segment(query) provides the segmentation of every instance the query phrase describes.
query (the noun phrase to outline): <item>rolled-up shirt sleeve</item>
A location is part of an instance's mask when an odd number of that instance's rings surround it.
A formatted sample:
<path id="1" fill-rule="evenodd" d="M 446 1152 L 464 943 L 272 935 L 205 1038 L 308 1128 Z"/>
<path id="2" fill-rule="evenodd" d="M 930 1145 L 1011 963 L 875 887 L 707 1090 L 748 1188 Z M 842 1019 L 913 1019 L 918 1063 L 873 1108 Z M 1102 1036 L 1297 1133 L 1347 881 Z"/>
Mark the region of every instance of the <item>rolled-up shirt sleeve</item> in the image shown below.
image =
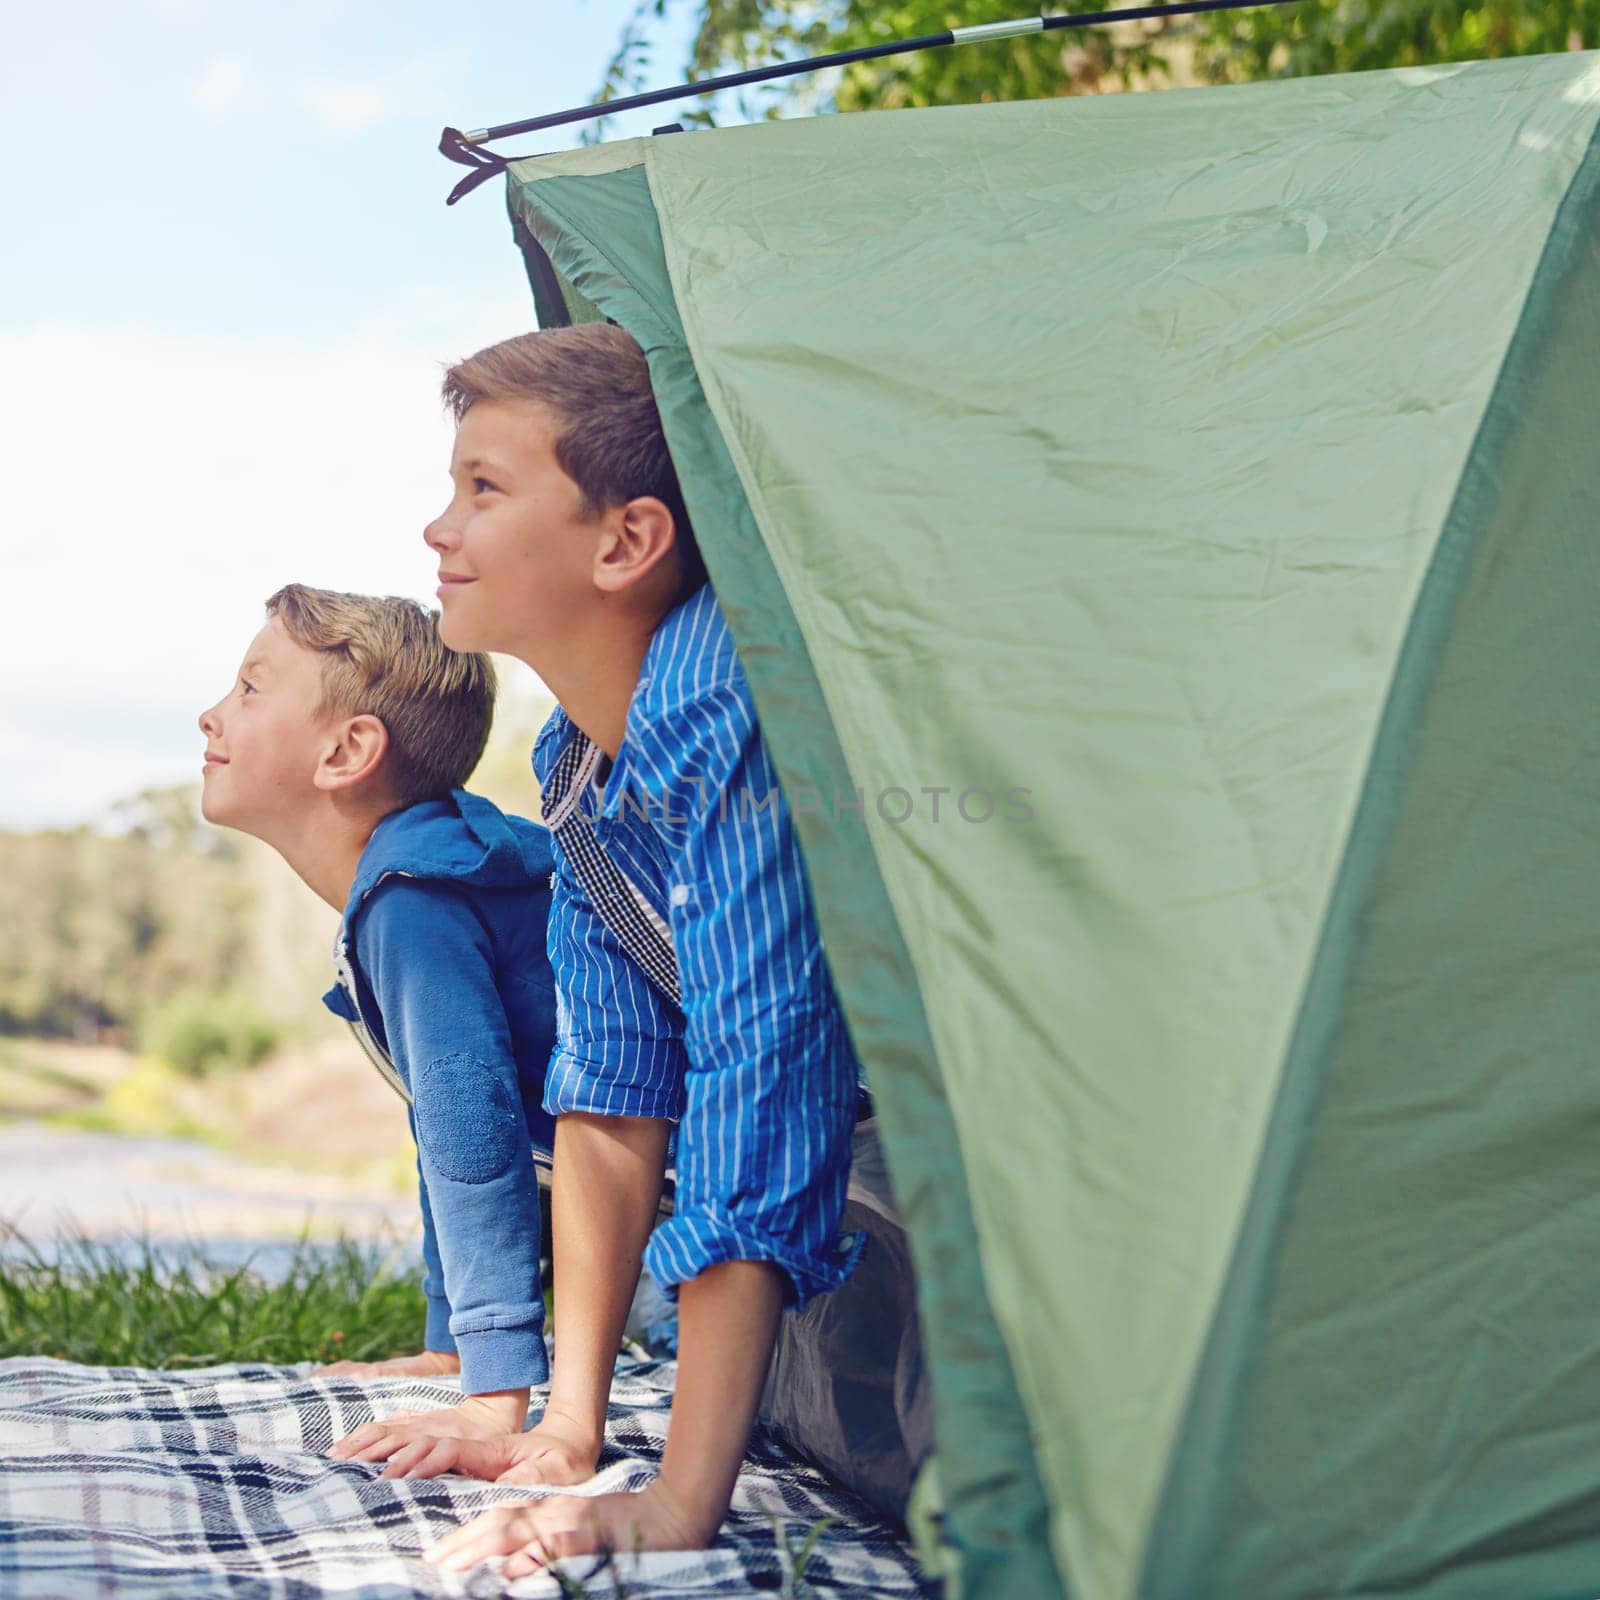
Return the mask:
<path id="1" fill-rule="evenodd" d="M 857 1071 L 821 946 L 797 840 L 747 697 L 732 684 L 691 701 L 641 750 L 634 780 L 650 790 L 660 815 L 675 819 L 663 833 L 674 857 L 668 889 L 669 917 L 683 994 L 686 1054 L 674 1214 L 651 1238 L 645 1261 L 658 1281 L 673 1287 L 726 1260 L 770 1261 L 784 1271 L 787 1304 L 794 1308 L 842 1283 L 853 1265 L 860 1243 L 839 1235 L 857 1101 Z"/>

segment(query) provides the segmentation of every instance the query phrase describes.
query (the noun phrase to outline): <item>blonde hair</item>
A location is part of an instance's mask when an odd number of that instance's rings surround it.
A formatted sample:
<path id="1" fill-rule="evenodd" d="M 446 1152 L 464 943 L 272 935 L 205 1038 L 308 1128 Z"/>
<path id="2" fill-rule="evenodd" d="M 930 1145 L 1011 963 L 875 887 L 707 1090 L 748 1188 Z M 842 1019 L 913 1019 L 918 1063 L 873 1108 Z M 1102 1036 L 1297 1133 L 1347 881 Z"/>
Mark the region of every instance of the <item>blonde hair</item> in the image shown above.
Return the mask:
<path id="1" fill-rule="evenodd" d="M 383 769 L 386 786 L 403 806 L 440 797 L 465 783 L 483 754 L 492 721 L 496 684 L 493 666 L 487 655 L 451 652 L 438 637 L 438 614 L 406 598 L 342 593 L 290 583 L 266 600 L 267 615 L 279 621 L 294 643 L 323 655 L 320 714 L 340 716 L 371 715 L 383 723 L 389 738 Z"/>
<path id="2" fill-rule="evenodd" d="M 699 587 L 706 577 L 651 385 L 648 363 L 640 345 L 619 326 L 599 322 L 527 333 L 486 348 L 447 369 L 442 386 L 444 402 L 457 424 L 478 401 L 534 400 L 550 406 L 562 423 L 553 447 L 557 462 L 583 493 L 586 516 L 646 495 L 661 500 L 672 514 L 682 591 Z"/>

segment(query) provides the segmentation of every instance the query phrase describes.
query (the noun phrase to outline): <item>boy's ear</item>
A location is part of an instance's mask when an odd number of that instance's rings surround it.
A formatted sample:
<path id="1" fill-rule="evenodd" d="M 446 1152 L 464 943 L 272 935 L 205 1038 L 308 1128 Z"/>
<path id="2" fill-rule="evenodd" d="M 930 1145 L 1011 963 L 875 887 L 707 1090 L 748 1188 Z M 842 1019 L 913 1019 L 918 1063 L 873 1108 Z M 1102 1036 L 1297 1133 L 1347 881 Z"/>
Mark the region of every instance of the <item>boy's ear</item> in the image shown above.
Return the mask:
<path id="1" fill-rule="evenodd" d="M 348 790 L 369 778 L 380 766 L 387 752 L 388 736 L 386 727 L 376 716 L 361 714 L 333 725 L 323 747 L 314 776 L 315 787 L 328 792 Z"/>
<path id="2" fill-rule="evenodd" d="M 644 495 L 604 513 L 605 531 L 596 549 L 593 578 L 597 588 L 606 593 L 621 593 L 637 584 L 650 573 L 657 571 L 675 550 L 675 528 L 673 514 L 661 499 Z"/>

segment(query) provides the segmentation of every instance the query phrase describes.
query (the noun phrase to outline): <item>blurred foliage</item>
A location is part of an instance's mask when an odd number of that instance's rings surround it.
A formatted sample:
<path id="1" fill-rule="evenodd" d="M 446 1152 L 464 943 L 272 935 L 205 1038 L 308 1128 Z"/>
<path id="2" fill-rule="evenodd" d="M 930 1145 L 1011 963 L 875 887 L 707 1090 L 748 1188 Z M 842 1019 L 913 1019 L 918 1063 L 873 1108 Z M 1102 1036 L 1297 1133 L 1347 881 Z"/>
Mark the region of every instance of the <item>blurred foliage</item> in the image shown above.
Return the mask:
<path id="1" fill-rule="evenodd" d="M 1538 5 L 1526 0 L 1495 0 L 1483 5 L 1459 0 L 1302 0 L 1289 7 L 1216 14 L 1197 34 L 1197 69 L 1210 82 L 1376 69 L 1591 48 L 1600 44 L 1600 0 L 1552 0 Z"/>
<path id="2" fill-rule="evenodd" d="M 53 1120 L 59 1125 L 109 1132 L 125 1136 L 177 1138 L 202 1141 L 216 1140 L 222 1130 L 195 1114 L 194 1095 L 184 1093 L 194 1085 L 163 1060 L 153 1055 L 140 1055 L 131 1062 L 93 1105 L 57 1114 Z"/>
<path id="3" fill-rule="evenodd" d="M 1587 48 L 1600 45 L 1600 0 L 1299 0 L 1293 4 L 1056 32 L 951 48 L 935 48 L 742 91 L 730 98 L 739 120 L 814 109 L 854 110 L 1014 100 L 1176 83 L 1227 82 Z M 596 98 L 606 100 L 668 82 L 681 71 L 690 80 L 796 58 L 863 47 L 1028 14 L 1028 5 L 1000 0 L 642 0 L 624 28 Z M 697 25 L 688 62 L 656 72 L 654 26 L 670 9 L 692 4 Z M 726 108 L 688 102 L 661 111 L 687 124 L 706 124 Z"/>
<path id="4" fill-rule="evenodd" d="M 57 1127 L 108 1133 L 131 1138 L 172 1139 L 228 1145 L 233 1123 L 215 1114 L 215 1105 L 201 1100 L 202 1082 L 182 1077 L 174 1068 L 153 1055 L 130 1056 L 115 1051 L 122 1063 L 120 1071 L 93 1100 L 50 1111 L 47 1119 Z M 36 1047 L 44 1042 L 36 1040 L 29 1042 Z"/>
<path id="5" fill-rule="evenodd" d="M 235 989 L 216 991 L 187 989 L 146 1010 L 137 1021 L 138 1047 L 168 1064 L 182 1076 L 196 1080 L 220 1072 L 256 1066 L 279 1045 L 282 1029 L 258 1009 L 250 996 Z"/>
<path id="6" fill-rule="evenodd" d="M 803 76 L 740 92 L 735 101 L 740 119 L 811 109 L 861 110 L 1035 98 L 1092 90 L 1113 84 L 1128 88 L 1167 75 L 1160 46 L 1171 25 L 1161 22 L 1131 28 L 1076 30 L 952 48 L 935 48 L 835 69 L 822 77 Z M 686 71 L 690 79 L 758 67 L 785 59 L 845 51 L 1028 14 L 1028 6 L 983 0 L 694 0 L 698 22 Z M 606 100 L 644 86 L 644 71 L 652 64 L 648 22 L 663 17 L 674 0 L 644 0 L 627 26 L 600 91 Z M 703 105 L 670 112 L 686 124 L 712 121 L 712 109 Z"/>
<path id="7" fill-rule="evenodd" d="M 221 991 L 231 987 L 250 950 L 253 897 L 236 842 L 200 823 L 188 791 L 143 795 L 120 809 L 105 832 L 87 827 L 30 834 L 0 833 L 0 1032 L 87 1039 L 123 1036 L 141 1012 L 185 990 Z"/>

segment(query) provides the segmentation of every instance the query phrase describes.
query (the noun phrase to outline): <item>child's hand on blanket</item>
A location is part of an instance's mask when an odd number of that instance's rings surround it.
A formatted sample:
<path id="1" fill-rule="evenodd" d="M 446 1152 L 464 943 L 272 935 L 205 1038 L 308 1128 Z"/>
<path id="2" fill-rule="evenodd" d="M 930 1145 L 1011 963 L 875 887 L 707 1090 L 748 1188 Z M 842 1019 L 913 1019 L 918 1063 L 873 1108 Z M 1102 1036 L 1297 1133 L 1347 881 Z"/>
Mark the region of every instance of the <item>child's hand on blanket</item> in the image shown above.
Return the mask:
<path id="1" fill-rule="evenodd" d="M 333 1445 L 327 1453 L 332 1459 L 368 1461 L 386 1460 L 403 1444 L 426 1438 L 435 1442 L 446 1436 L 455 1440 L 487 1440 L 510 1434 L 518 1437 L 527 1413 L 529 1391 L 525 1388 L 467 1397 L 459 1406 L 422 1411 L 402 1410 L 387 1418 L 368 1422 Z"/>
<path id="2" fill-rule="evenodd" d="M 583 1482 L 594 1475 L 601 1441 L 591 1428 L 548 1407 L 539 1424 L 525 1433 L 507 1433 L 485 1439 L 443 1435 L 439 1430 L 420 1435 L 408 1427 L 397 1428 L 366 1445 L 355 1459 L 388 1461 L 382 1478 L 430 1478 L 452 1472 L 497 1482 L 571 1485 Z"/>
<path id="3" fill-rule="evenodd" d="M 698 1525 L 657 1478 L 643 1490 L 588 1497 L 556 1494 L 542 1500 L 496 1506 L 424 1551 L 424 1559 L 446 1571 L 463 1572 L 494 1556 L 507 1556 L 502 1576 L 512 1580 L 534 1572 L 554 1559 L 594 1553 L 703 1549 L 715 1540 L 717 1525 Z"/>
<path id="4" fill-rule="evenodd" d="M 342 1361 L 314 1368 L 311 1375 L 363 1378 L 457 1375 L 460 1371 L 459 1357 L 453 1352 L 425 1350 L 415 1355 L 398 1356 L 384 1360 L 367 1362 Z"/>

